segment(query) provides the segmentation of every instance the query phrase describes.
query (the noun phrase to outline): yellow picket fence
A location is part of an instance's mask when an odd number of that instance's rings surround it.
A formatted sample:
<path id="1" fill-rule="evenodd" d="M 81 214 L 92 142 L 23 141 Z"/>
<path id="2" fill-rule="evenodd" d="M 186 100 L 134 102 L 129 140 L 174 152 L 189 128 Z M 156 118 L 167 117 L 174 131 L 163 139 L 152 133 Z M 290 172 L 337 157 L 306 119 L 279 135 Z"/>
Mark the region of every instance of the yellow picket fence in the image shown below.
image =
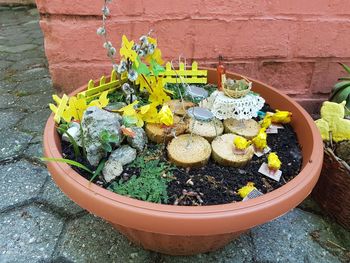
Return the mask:
<path id="1" fill-rule="evenodd" d="M 162 79 L 164 85 L 167 83 L 182 83 L 182 82 L 190 84 L 207 84 L 207 70 L 198 70 L 198 63 L 193 61 L 191 69 L 186 69 L 184 63 L 180 63 L 179 68 L 174 70 L 171 66 L 170 62 L 168 62 L 165 68 L 165 72 L 163 72 L 159 75 Z M 77 94 L 77 99 L 84 98 L 88 101 L 98 98 L 102 92 L 107 91 L 111 93 L 122 86 L 122 84 L 126 82 L 127 78 L 118 79 L 115 70 L 112 70 L 110 78 L 108 82 L 106 82 L 107 78 L 104 76 L 100 77 L 99 85 L 95 86 L 95 82 L 92 80 L 89 81 L 86 90 Z M 61 99 L 57 95 L 53 95 L 53 99 L 57 105 L 49 104 L 50 108 L 54 114 L 54 119 L 56 123 L 59 123 L 65 110 L 68 106 L 69 97 L 64 94 Z"/>
<path id="2" fill-rule="evenodd" d="M 88 81 L 87 90 L 84 91 L 77 94 L 77 97 L 80 98 L 84 97 L 87 101 L 90 101 L 100 96 L 101 92 L 108 91 L 108 93 L 111 93 L 121 86 L 121 85 L 127 81 L 127 79 L 126 78 L 118 79 L 115 70 L 112 70 L 110 78 L 110 81 L 106 83 L 106 77 L 104 76 L 101 77 L 98 85 L 95 88 L 95 84 L 93 80 Z"/>
<path id="3" fill-rule="evenodd" d="M 192 64 L 192 68 L 190 69 L 185 68 L 185 67 L 184 63 L 180 63 L 179 68 L 174 70 L 171 66 L 170 62 L 166 63 L 165 72 L 161 73 L 160 76 L 162 76 L 163 82 L 163 84 L 170 83 L 180 83 L 182 82 L 190 84 L 206 84 L 207 82 L 207 70 L 199 70 L 198 67 L 198 63 L 194 61 Z"/>

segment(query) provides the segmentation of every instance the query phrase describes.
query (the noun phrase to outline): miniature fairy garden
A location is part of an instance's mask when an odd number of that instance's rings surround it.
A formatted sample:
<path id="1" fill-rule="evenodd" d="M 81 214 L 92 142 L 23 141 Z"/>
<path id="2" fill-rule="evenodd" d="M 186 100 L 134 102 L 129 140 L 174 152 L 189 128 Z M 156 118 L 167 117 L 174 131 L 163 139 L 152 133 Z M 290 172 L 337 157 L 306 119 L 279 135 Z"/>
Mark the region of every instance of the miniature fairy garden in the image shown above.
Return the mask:
<path id="1" fill-rule="evenodd" d="M 195 61 L 188 67 L 185 60 L 164 62 L 156 39 L 149 34 L 141 36 L 138 42 L 131 41 L 123 34 L 118 58 L 116 48 L 108 41 L 105 21 L 109 15 L 109 10 L 106 4 L 103 9 L 103 26 L 96 31 L 105 39 L 104 47 L 113 64 L 113 69 L 109 78 L 102 77 L 98 83 L 90 81 L 86 90 L 71 96 L 53 96 L 56 105 L 50 104 L 61 140 L 62 152 L 62 159 L 43 158 L 44 161 L 66 162 L 82 176 L 94 183 L 118 194 L 145 201 L 176 205 L 213 205 L 243 201 L 257 197 L 280 187 L 295 177 L 300 172 L 302 161 L 301 150 L 291 124 L 292 114 L 282 109 L 273 109 L 268 104 L 268 100 L 253 92 L 254 85 L 248 78 L 232 79 L 226 78 L 225 69 L 220 59 L 217 69 L 217 83 L 208 83 L 206 70 L 199 69 Z"/>

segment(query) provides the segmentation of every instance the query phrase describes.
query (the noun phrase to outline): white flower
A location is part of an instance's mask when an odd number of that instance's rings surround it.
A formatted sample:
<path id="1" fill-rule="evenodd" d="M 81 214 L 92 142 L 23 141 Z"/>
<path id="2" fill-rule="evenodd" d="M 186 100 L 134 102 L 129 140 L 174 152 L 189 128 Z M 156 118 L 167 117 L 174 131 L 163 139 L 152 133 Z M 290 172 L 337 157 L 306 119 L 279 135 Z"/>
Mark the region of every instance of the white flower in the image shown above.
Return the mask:
<path id="1" fill-rule="evenodd" d="M 121 74 L 127 70 L 127 66 L 125 61 L 121 61 L 117 69 L 117 71 L 120 75 Z"/>
<path id="2" fill-rule="evenodd" d="M 103 46 L 104 48 L 108 49 L 112 47 L 112 43 L 109 41 L 108 41 L 104 43 Z"/>
<path id="3" fill-rule="evenodd" d="M 108 50 L 107 56 L 108 55 L 109 57 L 113 57 L 116 53 L 116 49 L 114 47 L 110 47 Z"/>
<path id="4" fill-rule="evenodd" d="M 100 36 L 105 35 L 106 31 L 104 27 L 99 27 L 97 30 L 97 35 L 102 35 Z"/>
<path id="5" fill-rule="evenodd" d="M 130 69 L 128 73 L 128 79 L 133 82 L 134 81 L 136 81 L 138 77 L 138 74 L 135 70 L 131 69 Z"/>
<path id="6" fill-rule="evenodd" d="M 118 72 L 118 69 L 119 65 L 114 63 L 112 65 L 113 70 L 117 72 Z"/>
<path id="7" fill-rule="evenodd" d="M 143 45 L 147 45 L 148 44 L 148 40 L 147 36 L 143 35 L 144 36 L 141 36 L 139 40 L 140 40 L 140 41 Z"/>
<path id="8" fill-rule="evenodd" d="M 132 48 L 132 49 L 136 51 L 140 49 L 141 48 L 140 45 L 139 45 L 135 43 Z"/>
<path id="9" fill-rule="evenodd" d="M 155 45 L 151 44 L 149 45 L 147 50 L 148 54 L 153 54 L 155 49 Z"/>
<path id="10" fill-rule="evenodd" d="M 106 6 L 105 5 L 102 9 L 102 12 L 104 16 L 109 16 L 110 15 L 110 11 L 108 7 Z"/>
<path id="11" fill-rule="evenodd" d="M 146 53 L 143 49 L 139 49 L 137 52 L 137 53 L 140 57 L 144 57 L 146 54 Z"/>

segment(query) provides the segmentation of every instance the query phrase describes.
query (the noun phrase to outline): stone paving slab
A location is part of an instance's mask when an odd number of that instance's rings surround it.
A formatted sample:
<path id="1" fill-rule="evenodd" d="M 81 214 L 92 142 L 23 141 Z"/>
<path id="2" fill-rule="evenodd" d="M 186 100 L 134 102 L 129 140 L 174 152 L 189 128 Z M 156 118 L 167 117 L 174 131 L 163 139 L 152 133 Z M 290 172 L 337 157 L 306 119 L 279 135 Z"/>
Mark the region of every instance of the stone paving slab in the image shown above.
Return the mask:
<path id="1" fill-rule="evenodd" d="M 87 215 L 69 222 L 65 232 L 63 235 L 57 250 L 58 252 L 57 257 L 62 257 L 76 263 L 95 262 L 132 262 L 134 263 L 155 262 L 151 259 L 156 256 L 152 253 L 129 243 L 127 239 L 117 232 L 107 223 L 102 220 L 91 215 Z"/>
<path id="2" fill-rule="evenodd" d="M 8 164 L 1 167 L 0 179 L 0 192 L 1 194 L 0 211 L 7 207 L 23 203 L 23 202 L 37 197 L 48 176 L 47 170 L 41 167 L 32 164 L 25 160 L 12 163 Z"/>
<path id="3" fill-rule="evenodd" d="M 35 206 L 28 206 L 0 215 L 0 243 L 0 262 L 13 262 L 20 263 L 39 262 L 40 260 L 49 259 L 54 251 L 58 239 L 63 227 L 63 221 L 50 213 L 42 210 Z"/>
<path id="4" fill-rule="evenodd" d="M 56 185 L 52 179 L 51 180 L 51 176 L 47 182 L 46 181 L 42 195 L 40 196 L 41 202 L 47 203 L 48 204 L 52 207 L 54 207 L 52 209 L 57 211 L 57 213 L 64 213 L 70 215 L 75 215 L 80 212 L 85 211 L 84 210 L 68 198 L 65 195 Z"/>
<path id="5" fill-rule="evenodd" d="M 11 159 L 16 157 L 21 154 L 33 137 L 32 135 L 18 131 L 12 130 L 10 133 L 9 130 L 3 130 L 1 131 L 0 132 L 0 161 L 6 159 Z"/>
<path id="6" fill-rule="evenodd" d="M 300 207 L 271 222 L 253 229 L 232 242 L 224 248 L 215 252 L 187 257 L 177 257 L 164 255 L 144 250 L 132 244 L 103 220 L 90 215 L 67 198 L 57 187 L 47 174 L 46 168 L 34 157 L 42 155 L 42 133 L 49 111 L 47 104 L 52 101 L 51 96 L 53 91 L 43 47 L 42 33 L 37 22 L 39 18 L 37 10 L 23 7 L 13 9 L 0 7 L 0 199 L 0 262 L 60 262 L 104 262 L 146 262 L 158 263 L 231 262 L 350 262 L 350 234 L 337 224 L 329 221 L 311 199 L 306 200 Z"/>

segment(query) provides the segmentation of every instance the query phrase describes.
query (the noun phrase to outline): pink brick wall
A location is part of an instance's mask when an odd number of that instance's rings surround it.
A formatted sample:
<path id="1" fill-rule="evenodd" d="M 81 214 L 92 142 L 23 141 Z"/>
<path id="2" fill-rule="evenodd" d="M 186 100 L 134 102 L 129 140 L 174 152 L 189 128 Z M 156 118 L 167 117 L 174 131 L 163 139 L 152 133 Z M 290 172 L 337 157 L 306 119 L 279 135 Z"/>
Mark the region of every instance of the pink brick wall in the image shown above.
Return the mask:
<path id="1" fill-rule="evenodd" d="M 110 6 L 112 17 L 108 22 L 109 31 L 113 33 L 112 39 L 115 46 L 119 46 L 122 32 L 134 39 L 153 28 L 165 58 L 169 60 L 176 58 L 181 54 L 189 59 L 196 59 L 201 65 L 215 66 L 219 54 L 223 56 L 228 69 L 257 78 L 276 87 L 295 98 L 310 112 L 315 112 L 320 101 L 324 100 L 334 83 L 343 73 L 337 62 L 350 63 L 350 0 L 344 0 L 224 0 L 114 0 Z M 85 83 L 91 78 L 96 78 L 110 72 L 110 65 L 102 47 L 102 41 L 96 34 L 96 29 L 101 23 L 100 11 L 103 1 L 51 0 L 36 0 L 41 15 L 41 26 L 45 36 L 45 47 L 53 80 L 56 87 L 69 91 Z"/>

